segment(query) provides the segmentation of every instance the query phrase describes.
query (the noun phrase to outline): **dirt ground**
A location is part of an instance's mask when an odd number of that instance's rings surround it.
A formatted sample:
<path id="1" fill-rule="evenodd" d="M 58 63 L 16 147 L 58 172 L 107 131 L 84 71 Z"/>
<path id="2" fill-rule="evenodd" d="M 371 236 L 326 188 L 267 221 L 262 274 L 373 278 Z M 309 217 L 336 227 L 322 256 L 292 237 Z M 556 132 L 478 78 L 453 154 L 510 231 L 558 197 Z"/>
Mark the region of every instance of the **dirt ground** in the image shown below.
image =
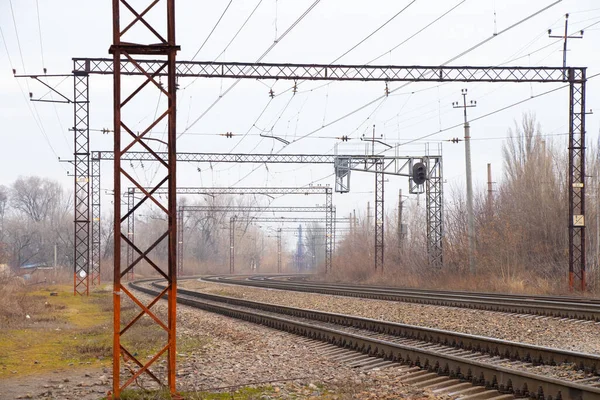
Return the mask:
<path id="1" fill-rule="evenodd" d="M 95 400 L 104 397 L 110 389 L 110 383 L 108 371 L 102 368 L 90 368 L 82 369 L 79 368 L 71 370 L 60 370 L 47 373 L 0 379 L 0 399 L 42 399 L 46 398 L 53 399 L 64 399 Z"/>

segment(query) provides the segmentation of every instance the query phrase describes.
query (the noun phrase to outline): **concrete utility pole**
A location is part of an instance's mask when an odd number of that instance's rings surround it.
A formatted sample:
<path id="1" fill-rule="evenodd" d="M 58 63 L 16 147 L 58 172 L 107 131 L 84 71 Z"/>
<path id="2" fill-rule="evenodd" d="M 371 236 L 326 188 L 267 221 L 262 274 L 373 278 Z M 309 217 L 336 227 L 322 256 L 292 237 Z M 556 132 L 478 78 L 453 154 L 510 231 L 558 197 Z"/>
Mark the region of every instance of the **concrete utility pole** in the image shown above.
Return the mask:
<path id="1" fill-rule="evenodd" d="M 487 196 L 487 204 L 490 214 L 492 209 L 493 203 L 493 192 L 492 171 L 492 167 L 491 163 L 487 163 L 487 187 L 488 191 Z"/>
<path id="2" fill-rule="evenodd" d="M 472 100 L 467 106 L 466 95 L 467 97 L 467 89 L 462 89 L 461 93 L 463 97 L 463 103 L 461 106 L 458 101 L 453 103 L 453 108 L 462 108 L 464 116 L 464 131 L 466 171 L 467 203 L 468 235 L 469 253 L 468 252 L 469 264 L 469 269 L 471 274 L 476 274 L 475 251 L 475 231 L 474 222 L 473 199 L 472 177 L 471 166 L 470 133 L 470 125 L 467 118 L 467 108 L 476 107 L 476 102 Z"/>
<path id="3" fill-rule="evenodd" d="M 399 255 L 402 251 L 403 239 L 402 225 L 403 219 L 403 210 L 402 191 L 403 190 L 399 189 L 399 194 L 398 215 L 398 225 L 397 229 L 398 241 L 398 249 Z"/>

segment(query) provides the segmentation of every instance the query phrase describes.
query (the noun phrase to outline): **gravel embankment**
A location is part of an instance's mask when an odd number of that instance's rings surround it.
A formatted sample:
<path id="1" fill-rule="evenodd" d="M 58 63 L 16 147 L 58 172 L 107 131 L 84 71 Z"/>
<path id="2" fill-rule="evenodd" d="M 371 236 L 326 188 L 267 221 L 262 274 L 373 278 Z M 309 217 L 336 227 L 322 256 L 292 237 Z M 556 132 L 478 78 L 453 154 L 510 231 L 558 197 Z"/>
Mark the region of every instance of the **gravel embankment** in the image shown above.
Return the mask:
<path id="1" fill-rule="evenodd" d="M 454 331 L 538 345 L 596 354 L 600 354 L 600 339 L 598 324 L 591 322 L 576 323 L 570 320 L 562 321 L 553 318 L 541 319 L 508 315 L 496 312 L 394 302 L 338 296 L 246 287 L 228 284 L 193 281 L 181 281 L 179 286 L 209 293 L 241 298 L 268 303 L 364 317 Z"/>
<path id="2" fill-rule="evenodd" d="M 314 346 L 294 335 L 178 304 L 178 320 L 177 335 L 181 343 L 192 338 L 198 345 L 184 353 L 179 350 L 177 364 L 177 388 L 179 392 L 218 391 L 230 393 L 236 399 L 235 391 L 242 387 L 253 386 L 270 389 L 259 395 L 261 399 L 310 399 L 315 398 L 340 399 L 414 399 L 449 400 L 449 396 L 435 396 L 428 391 L 401 384 L 400 379 L 404 373 L 395 367 L 382 370 L 363 371 L 342 365 L 325 356 L 319 355 Z M 103 398 L 111 386 L 111 375 L 108 368 L 91 370 L 87 372 L 56 372 L 50 377 L 28 377 L 0 393 L 0 398 L 89 400 Z M 145 374 L 138 379 L 138 384 L 130 387 L 152 389 L 157 387 Z M 151 368 L 163 381 L 166 370 L 164 361 L 160 361 Z M 151 309 L 163 318 L 166 313 L 166 302 L 161 301 Z M 152 298 L 138 292 L 137 297 L 147 304 Z M 126 362 L 122 371 L 122 378 L 130 377 Z"/>
<path id="3" fill-rule="evenodd" d="M 332 399 L 359 399 L 376 398 L 381 399 L 414 398 L 439 398 L 425 391 L 400 384 L 399 379 L 403 374 L 395 368 L 362 372 L 342 365 L 324 356 L 320 356 L 313 346 L 307 344 L 296 336 L 250 323 L 191 308 L 187 306 L 178 305 L 178 337 L 195 336 L 201 338 L 202 346 L 178 357 L 178 388 L 183 391 L 212 391 L 220 388 L 256 383 L 260 386 L 273 385 L 273 392 L 261 398 L 309 398 L 326 394 Z M 155 306 L 158 310 L 166 311 L 166 304 L 162 302 Z M 236 391 L 235 387 L 224 391 Z"/>

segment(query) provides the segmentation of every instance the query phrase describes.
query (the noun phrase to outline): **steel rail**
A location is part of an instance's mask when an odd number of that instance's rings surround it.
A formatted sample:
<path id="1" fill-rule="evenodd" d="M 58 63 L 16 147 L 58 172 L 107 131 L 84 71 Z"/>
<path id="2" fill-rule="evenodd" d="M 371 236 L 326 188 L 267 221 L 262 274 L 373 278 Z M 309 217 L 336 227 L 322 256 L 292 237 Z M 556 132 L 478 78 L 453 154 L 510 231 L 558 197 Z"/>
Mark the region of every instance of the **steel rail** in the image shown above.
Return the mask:
<path id="1" fill-rule="evenodd" d="M 511 360 L 517 360 L 538 365 L 554 365 L 564 363 L 573 363 L 575 368 L 591 373 L 597 373 L 600 369 L 600 356 L 596 355 L 534 345 L 463 333 L 373 319 L 343 314 L 325 312 L 271 304 L 226 296 L 209 294 L 192 290 L 179 288 L 180 293 L 190 296 L 233 305 L 247 307 L 275 313 L 324 322 L 406 338 L 421 340 L 465 350 L 474 351 Z M 163 291 L 165 285 L 155 282 L 151 285 Z"/>
<path id="2" fill-rule="evenodd" d="M 386 359 L 414 365 L 442 375 L 456 378 L 505 393 L 511 393 L 519 397 L 534 397 L 540 400 L 560 399 L 567 400 L 600 400 L 600 388 L 517 370 L 455 355 L 437 352 L 429 348 L 421 348 L 415 344 L 399 343 L 346 331 L 299 321 L 283 317 L 262 314 L 263 310 L 241 309 L 231 304 L 224 304 L 222 300 L 211 300 L 198 296 L 198 292 L 181 290 L 177 299 L 180 303 L 205 310 L 240 319 L 330 343 L 343 347 Z M 130 283 L 130 287 L 155 296 L 161 292 L 138 283 Z M 244 303 L 243 307 L 247 308 L 253 303 L 238 299 L 229 298 L 225 300 Z M 208 295 L 216 299 L 223 296 Z M 313 313 L 309 309 L 304 312 Z"/>
<path id="3" fill-rule="evenodd" d="M 565 301 L 558 301 L 546 299 L 525 299 L 521 296 L 512 297 L 502 296 L 497 296 L 493 294 L 477 295 L 464 292 L 441 292 L 426 290 L 415 292 L 414 290 L 379 288 L 317 283 L 267 281 L 263 280 L 259 281 L 249 278 L 245 280 L 236 280 L 232 277 L 219 277 L 202 278 L 207 281 L 257 287 L 344 296 L 382 300 L 455 307 L 523 314 L 527 314 L 595 321 L 600 321 L 600 304 L 588 302 L 578 302 L 572 299 Z"/>
<path id="4" fill-rule="evenodd" d="M 576 296 L 562 296 L 540 295 L 514 294 L 504 293 L 482 292 L 455 290 L 442 290 L 438 289 L 434 290 L 413 288 L 402 288 L 390 286 L 376 285 L 342 284 L 337 284 L 337 286 L 341 286 L 353 288 L 364 288 L 378 290 L 396 290 L 400 289 L 407 292 L 424 293 L 431 293 L 432 291 L 436 293 L 454 295 L 458 294 L 466 296 L 490 296 L 515 299 L 520 298 L 530 300 L 556 301 L 560 302 L 567 301 L 571 301 L 584 304 L 588 303 L 600 305 L 600 298 L 596 298 Z M 261 280 L 291 282 L 310 283 L 306 279 L 311 277 L 311 274 L 291 274 L 287 275 L 263 275 L 248 275 L 249 280 Z"/>

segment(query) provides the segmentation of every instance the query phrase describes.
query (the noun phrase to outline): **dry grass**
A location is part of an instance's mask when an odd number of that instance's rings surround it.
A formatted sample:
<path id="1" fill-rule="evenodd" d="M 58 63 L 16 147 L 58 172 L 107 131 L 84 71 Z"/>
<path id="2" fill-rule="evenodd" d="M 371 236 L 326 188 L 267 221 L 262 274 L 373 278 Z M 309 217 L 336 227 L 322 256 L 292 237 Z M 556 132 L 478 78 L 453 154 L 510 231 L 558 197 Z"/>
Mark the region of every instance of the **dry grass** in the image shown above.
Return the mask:
<path id="1" fill-rule="evenodd" d="M 410 254 L 399 256 L 395 253 L 393 248 L 387 248 L 384 271 L 374 271 L 373 267 L 374 259 L 372 244 L 373 237 L 363 237 L 358 234 L 354 241 L 350 239 L 339 246 L 334 261 L 334 268 L 331 274 L 326 275 L 322 274 L 321 279 L 337 282 L 348 282 L 414 288 L 419 288 L 527 294 L 569 294 L 566 284 L 566 276 L 550 276 L 539 274 L 539 268 L 529 268 L 523 265 L 514 265 L 509 268 L 483 268 L 475 275 L 471 275 L 465 267 L 448 266 L 443 270 L 434 270 L 429 267 L 426 259 L 419 259 L 418 255 Z M 594 296 L 594 292 L 586 295 Z"/>

